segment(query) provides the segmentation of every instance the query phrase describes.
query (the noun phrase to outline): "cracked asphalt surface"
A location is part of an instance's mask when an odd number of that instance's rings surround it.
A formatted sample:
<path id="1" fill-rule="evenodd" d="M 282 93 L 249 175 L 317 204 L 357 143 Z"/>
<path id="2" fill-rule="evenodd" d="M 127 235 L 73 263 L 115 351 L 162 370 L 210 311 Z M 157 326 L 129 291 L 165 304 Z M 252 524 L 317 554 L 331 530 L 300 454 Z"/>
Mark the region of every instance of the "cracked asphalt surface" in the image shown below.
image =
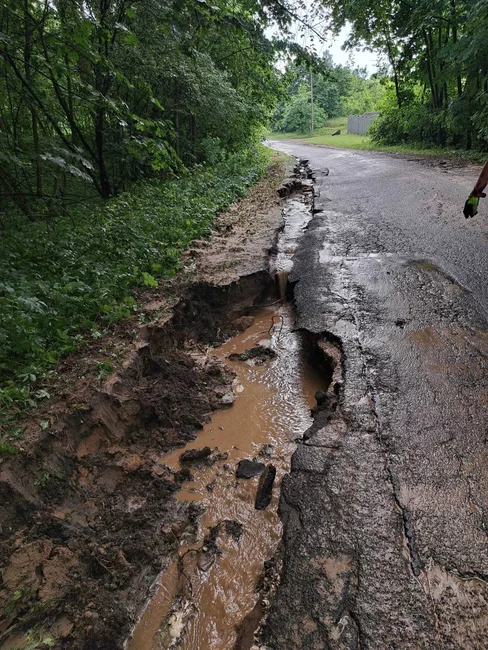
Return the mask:
<path id="1" fill-rule="evenodd" d="M 488 289 L 485 281 L 488 269 L 488 200 L 474 220 L 465 221 L 461 211 L 465 196 L 476 180 L 476 169 L 444 169 L 393 156 L 316 147 L 281 141 L 272 143 L 275 148 L 309 160 L 317 180 L 316 213 L 299 244 L 292 273 L 299 326 L 341 344 L 343 373 L 338 412 L 319 416 L 294 455 L 291 474 L 284 481 L 280 506 L 284 523 L 284 573 L 264 631 L 265 646 L 276 649 L 479 649 L 488 647 L 488 361 Z"/>

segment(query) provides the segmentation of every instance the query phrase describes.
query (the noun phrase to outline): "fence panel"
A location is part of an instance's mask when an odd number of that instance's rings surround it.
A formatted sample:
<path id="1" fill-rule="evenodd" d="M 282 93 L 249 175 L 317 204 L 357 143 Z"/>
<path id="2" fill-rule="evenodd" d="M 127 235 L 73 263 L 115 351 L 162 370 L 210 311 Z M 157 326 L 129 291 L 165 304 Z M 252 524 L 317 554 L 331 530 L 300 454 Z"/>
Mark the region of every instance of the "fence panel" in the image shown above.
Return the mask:
<path id="1" fill-rule="evenodd" d="M 366 133 L 370 125 L 378 115 L 378 112 L 367 113 L 363 115 L 348 115 L 348 132 L 360 135 L 362 135 Z"/>

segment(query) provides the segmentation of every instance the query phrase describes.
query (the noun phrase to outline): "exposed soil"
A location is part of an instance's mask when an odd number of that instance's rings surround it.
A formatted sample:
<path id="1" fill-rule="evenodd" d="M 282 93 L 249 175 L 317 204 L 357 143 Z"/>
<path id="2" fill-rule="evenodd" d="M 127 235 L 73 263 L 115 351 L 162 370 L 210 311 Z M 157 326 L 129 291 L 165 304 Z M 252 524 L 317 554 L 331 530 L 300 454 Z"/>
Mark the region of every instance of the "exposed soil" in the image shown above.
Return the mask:
<path id="1" fill-rule="evenodd" d="M 0 647 L 10 650 L 24 648 L 31 643 L 52 639 L 57 648 L 110 650 L 121 647 L 153 582 L 179 546 L 181 537 L 193 533 L 201 513 L 198 504 L 180 502 L 174 497 L 182 482 L 190 479 L 193 465 L 176 473 L 160 460 L 163 454 L 192 440 L 212 411 L 232 405 L 234 372 L 207 354 L 208 349 L 249 326 L 249 309 L 275 300 L 275 281 L 267 272 L 267 258 L 282 217 L 276 191 L 285 176 L 286 162 L 276 159 L 268 175 L 249 194 L 217 219 L 216 232 L 209 240 L 198 242 L 183 256 L 184 268 L 177 278 L 139 295 L 139 306 L 133 318 L 110 328 L 105 338 L 87 343 L 83 350 L 67 358 L 47 385 L 51 397 L 19 425 L 26 430 L 17 454 L 0 463 L 0 564 L 3 570 L 0 591 Z M 99 366 L 109 360 L 114 372 L 105 378 Z"/>

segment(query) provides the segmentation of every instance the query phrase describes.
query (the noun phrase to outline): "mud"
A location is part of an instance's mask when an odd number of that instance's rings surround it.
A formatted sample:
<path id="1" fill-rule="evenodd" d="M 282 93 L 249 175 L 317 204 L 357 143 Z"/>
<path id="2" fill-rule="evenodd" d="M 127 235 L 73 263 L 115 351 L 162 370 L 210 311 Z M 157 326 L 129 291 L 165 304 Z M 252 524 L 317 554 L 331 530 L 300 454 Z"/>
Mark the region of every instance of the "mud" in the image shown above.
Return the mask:
<path id="1" fill-rule="evenodd" d="M 32 452 L 3 462 L 0 469 L 1 508 L 1 557 L 4 568 L 0 597 L 4 614 L 1 631 L 2 648 L 23 647 L 13 633 L 16 628 L 36 629 L 42 620 L 42 633 L 51 638 L 65 619 L 64 631 L 70 627 L 68 647 L 99 648 L 120 647 L 128 623 L 127 616 L 147 588 L 161 570 L 161 564 L 177 548 L 181 536 L 194 530 L 199 510 L 192 504 L 174 500 L 182 475 L 170 470 L 162 459 L 164 453 L 192 439 L 210 413 L 231 403 L 234 373 L 220 361 L 202 354 L 198 346 L 206 343 L 210 334 L 226 337 L 234 328 L 230 321 L 205 320 L 203 300 L 199 302 L 198 316 L 192 322 L 188 307 L 189 299 L 183 298 L 173 320 L 146 333 L 147 344 L 139 349 L 126 369 L 87 408 L 48 428 Z M 225 312 L 234 290 L 248 298 L 250 288 L 261 284 L 255 278 L 222 292 L 220 306 L 214 293 L 207 311 Z M 193 338 L 189 342 L 176 326 L 183 314 Z M 257 299 L 264 299 L 260 289 Z"/>
<path id="2" fill-rule="evenodd" d="M 139 296 L 138 312 L 134 318 L 110 328 L 107 336 L 63 361 L 46 387 L 52 396 L 18 425 L 26 430 L 17 454 L 0 462 L 0 565 L 3 571 L 0 586 L 0 647 L 12 650 L 54 643 L 57 648 L 109 649 L 121 648 L 155 580 L 184 539 L 196 533 L 201 510 L 199 504 L 175 499 L 181 483 L 190 479 L 197 466 L 175 472 L 161 461 L 165 453 L 192 440 L 214 410 L 232 405 L 234 373 L 223 361 L 209 356 L 207 351 L 248 326 L 253 303 L 263 305 L 276 299 L 276 284 L 267 271 L 267 253 L 281 219 L 276 194 L 285 167 L 280 163 L 271 168 L 271 175 L 217 220 L 216 233 L 201 247 L 220 251 L 221 259 L 217 269 L 203 252 L 197 261 L 187 255 L 179 277 Z M 103 382 L 98 376 L 97 365 L 109 358 L 116 371 Z M 248 246 L 231 252 L 233 238 L 248 230 Z M 223 461 L 217 452 L 207 460 Z M 257 211 L 261 219 L 253 223 Z M 223 222 L 228 222 L 221 237 Z"/>
<path id="3" fill-rule="evenodd" d="M 290 315 L 280 305 L 275 316 L 266 312 L 266 325 L 252 343 L 248 332 L 261 325 L 259 310 L 269 304 L 280 304 L 274 277 L 268 273 L 268 258 L 282 216 L 270 181 L 219 218 L 213 238 L 199 243 L 183 257 L 184 269 L 177 279 L 143 295 L 137 318 L 111 329 L 108 337 L 63 361 L 49 388 L 53 396 L 26 420 L 24 443 L 18 454 L 0 463 L 0 563 L 3 568 L 0 589 L 0 647 L 15 650 L 42 645 L 87 650 L 121 648 L 150 592 L 167 599 L 165 632 L 169 647 L 197 617 L 188 575 L 187 561 L 202 575 L 210 575 L 228 553 L 244 550 L 254 560 L 244 589 L 247 600 L 235 606 L 232 623 L 223 616 L 233 641 L 250 634 L 246 617 L 259 601 L 260 588 L 276 579 L 276 563 L 267 564 L 280 538 L 276 489 L 271 506 L 260 514 L 252 507 L 243 519 L 237 516 L 245 502 L 253 506 L 258 478 L 240 482 L 234 509 L 211 521 L 204 512 L 205 499 L 222 490 L 222 482 L 235 480 L 235 464 L 239 458 L 256 457 L 265 464 L 275 463 L 280 447 L 262 432 L 259 448 L 242 444 L 242 430 L 249 425 L 249 410 L 240 419 L 241 430 L 227 436 L 232 416 L 244 384 L 236 379 L 240 371 L 264 376 L 274 358 L 259 347 L 263 338 L 300 341 L 303 337 L 291 331 Z M 245 541 L 253 529 L 246 521 L 253 514 L 273 522 L 263 535 L 267 543 L 256 557 Z M 235 335 L 248 343 L 239 352 L 259 349 L 243 360 L 232 362 L 213 349 Z M 188 449 L 208 446 L 211 453 L 183 465 L 177 461 L 185 443 Z M 97 365 L 109 358 L 117 370 L 104 382 L 97 375 Z M 282 382 L 288 400 L 296 395 L 287 382 L 288 368 L 275 380 Z M 265 393 L 277 400 L 278 389 L 264 384 L 253 391 Z M 291 414 L 287 427 L 295 425 L 293 436 L 304 432 Z M 307 405 L 312 406 L 316 378 L 312 376 Z M 299 418 L 309 418 L 309 407 L 299 407 Z M 214 431 L 209 417 L 221 418 L 219 427 Z M 286 468 L 278 465 L 278 483 Z M 158 589 L 162 571 L 165 577 L 164 588 Z M 293 447 L 292 436 L 287 436 L 285 446 Z M 226 445 L 220 440 L 225 431 Z"/>
<path id="4" fill-rule="evenodd" d="M 288 472 L 295 442 L 312 423 L 311 408 L 316 405 L 315 394 L 328 388 L 330 376 L 310 362 L 311 348 L 315 349 L 315 342 L 307 340 L 304 333 L 293 331 L 294 315 L 290 304 L 258 312 L 251 327 L 214 351 L 218 358 L 225 359 L 236 375 L 234 386 L 236 400 L 230 410 L 216 412 L 194 442 L 188 444 L 186 453 L 192 449 L 217 448 L 226 455 L 224 459 L 210 466 L 201 467 L 192 481 L 183 485 L 177 499 L 203 506 L 205 511 L 200 521 L 200 532 L 188 539 L 179 549 L 179 556 L 161 576 L 161 587 L 145 611 L 128 645 L 129 650 L 153 650 L 173 647 L 178 641 L 178 647 L 203 650 L 228 650 L 243 646 L 243 638 L 253 638 L 249 620 L 254 621 L 256 627 L 265 609 L 259 583 L 265 564 L 275 554 L 281 535 L 281 524 L 277 514 L 279 487 L 283 476 Z M 253 458 L 267 471 L 248 479 L 236 479 L 236 468 Z M 240 357 L 251 344 L 274 350 L 275 355 L 262 364 L 259 357 L 249 357 L 243 362 Z M 176 472 L 181 465 L 181 452 L 173 452 L 164 458 L 165 464 Z M 238 536 L 229 535 L 229 525 L 240 532 Z"/>

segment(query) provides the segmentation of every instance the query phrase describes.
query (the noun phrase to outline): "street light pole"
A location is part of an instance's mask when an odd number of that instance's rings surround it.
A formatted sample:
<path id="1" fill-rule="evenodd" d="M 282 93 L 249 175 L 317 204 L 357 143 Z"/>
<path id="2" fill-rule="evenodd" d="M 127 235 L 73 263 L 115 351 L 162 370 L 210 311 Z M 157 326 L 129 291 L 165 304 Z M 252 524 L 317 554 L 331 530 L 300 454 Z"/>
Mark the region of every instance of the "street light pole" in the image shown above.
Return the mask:
<path id="1" fill-rule="evenodd" d="M 311 131 L 313 135 L 314 127 L 314 105 L 313 84 L 313 73 L 314 72 L 310 71 L 310 79 L 311 99 Z"/>

